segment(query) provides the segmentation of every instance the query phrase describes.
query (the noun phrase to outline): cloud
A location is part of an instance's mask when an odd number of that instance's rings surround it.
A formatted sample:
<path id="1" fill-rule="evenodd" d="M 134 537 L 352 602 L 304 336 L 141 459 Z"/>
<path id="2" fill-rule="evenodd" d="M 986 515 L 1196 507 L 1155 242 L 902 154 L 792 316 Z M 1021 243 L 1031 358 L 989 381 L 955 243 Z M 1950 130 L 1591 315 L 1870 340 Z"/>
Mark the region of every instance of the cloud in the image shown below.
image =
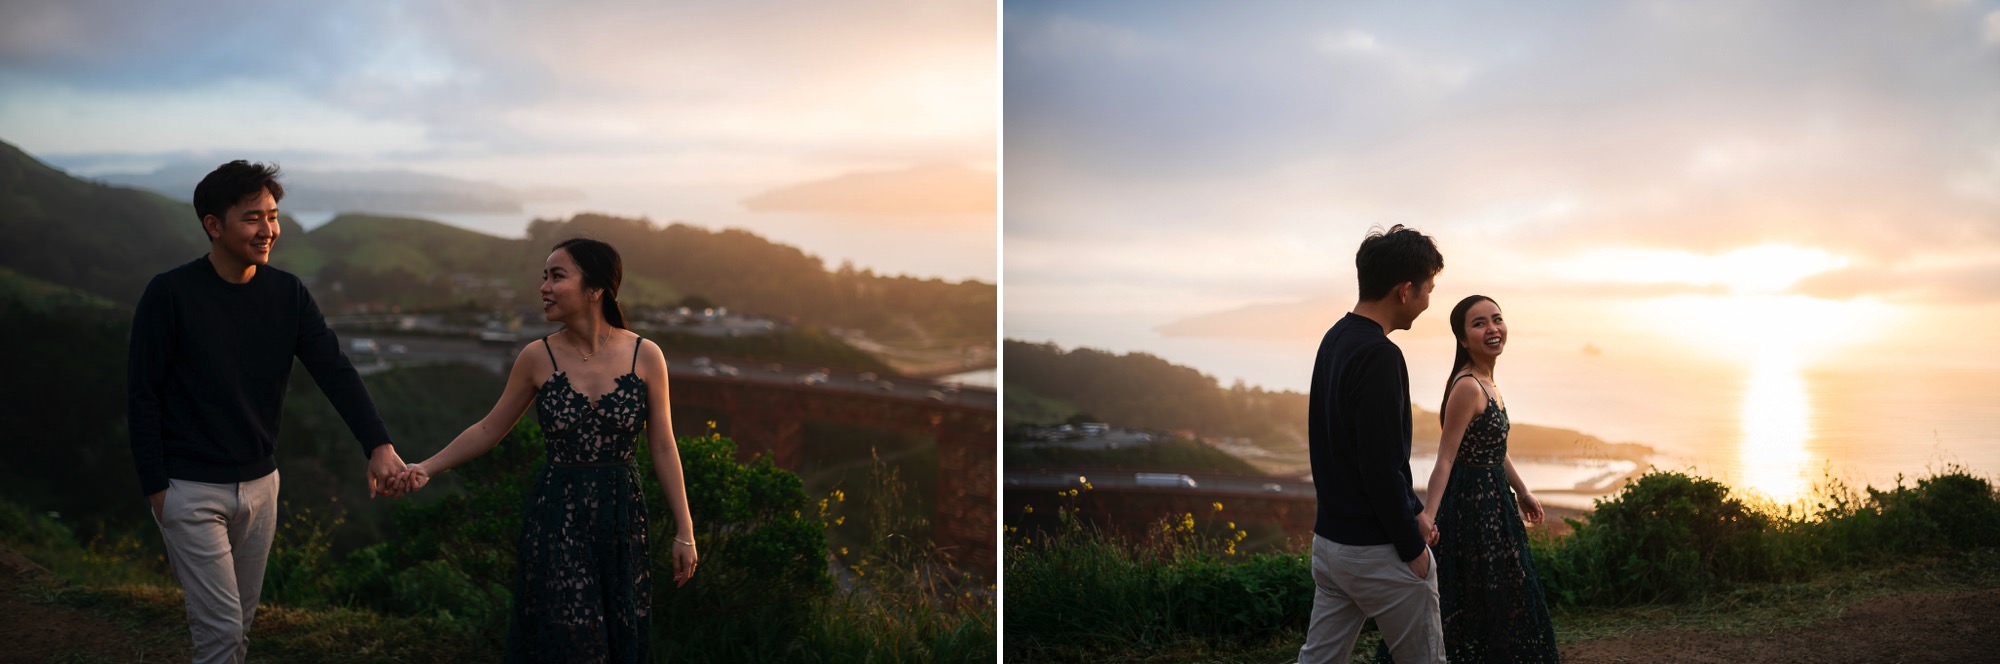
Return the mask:
<path id="1" fill-rule="evenodd" d="M 1166 44 L 1129 29 L 1096 23 L 1066 15 L 1055 15 L 1032 20 L 1010 22 L 1007 28 L 1009 34 L 1008 47 L 1023 55 L 1038 58 L 1059 58 L 1075 56 L 1108 56 L 1119 59 L 1134 59 L 1165 51 Z"/>
<path id="2" fill-rule="evenodd" d="M 1845 300 L 1866 297 L 1905 303 L 1956 305 L 1983 305 L 2000 303 L 2000 253 L 1983 256 L 1951 258 L 1939 257 L 1893 265 L 1874 265 L 1833 271 L 1806 278 L 1793 288 L 1797 292 L 1819 298 Z"/>
<path id="3" fill-rule="evenodd" d="M 924 164 L 897 171 L 852 172 L 829 178 L 785 186 L 751 196 L 743 201 L 744 207 L 757 212 L 819 213 L 836 215 L 892 217 L 991 214 L 996 211 L 997 183 L 993 173 L 950 164 Z"/>
<path id="4" fill-rule="evenodd" d="M 853 160 L 945 160 L 991 162 L 996 111 L 993 6 L 896 0 L 800 5 L 748 2 L 718 8 L 678 4 L 453 2 L 368 4 L 314 3 L 247 9 L 238 3 L 140 3 L 82 0 L 62 3 L 9 3 L 0 10 L 0 97 L 17 99 L 55 87 L 74 97 L 102 101 L 171 94 L 204 97 L 213 108 L 253 108 L 220 92 L 249 86 L 296 103 L 255 107 L 260 114 L 282 117 L 307 106 L 354 123 L 417 126 L 423 138 L 409 149 L 438 156 L 592 151 L 601 154 L 667 149 L 717 149 Z M 30 126 L 17 115 L 0 128 L 39 153 L 72 151 L 61 142 L 18 139 Z M 144 103 L 118 106 L 133 125 Z"/>
<path id="5" fill-rule="evenodd" d="M 2000 46 L 2000 10 L 1996 10 L 1985 15 L 1982 24 L 1982 38 L 1987 46 Z"/>

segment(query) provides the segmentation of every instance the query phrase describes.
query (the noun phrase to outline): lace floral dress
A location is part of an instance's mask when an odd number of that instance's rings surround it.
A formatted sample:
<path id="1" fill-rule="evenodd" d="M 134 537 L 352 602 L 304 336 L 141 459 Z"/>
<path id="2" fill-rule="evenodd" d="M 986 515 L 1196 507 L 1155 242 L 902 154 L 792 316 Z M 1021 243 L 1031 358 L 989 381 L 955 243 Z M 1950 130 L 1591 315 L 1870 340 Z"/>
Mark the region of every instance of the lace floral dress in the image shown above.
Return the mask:
<path id="1" fill-rule="evenodd" d="M 647 386 L 632 370 L 617 379 L 615 389 L 593 403 L 558 369 L 537 393 L 535 404 L 545 435 L 547 463 L 537 477 L 524 516 L 518 547 L 517 580 L 506 652 L 506 662 L 646 662 L 649 656 L 649 616 L 651 603 L 646 520 L 639 478 L 633 463 L 637 436 L 647 423 Z"/>
<path id="2" fill-rule="evenodd" d="M 1448 662 L 1559 662 L 1552 623 L 1527 540 L 1527 535 L 1504 467 L 1510 423 L 1507 412 L 1487 393 L 1486 408 L 1470 422 L 1460 444 L 1435 520 L 1440 534 L 1434 551 L 1438 567 L 1441 615 Z"/>

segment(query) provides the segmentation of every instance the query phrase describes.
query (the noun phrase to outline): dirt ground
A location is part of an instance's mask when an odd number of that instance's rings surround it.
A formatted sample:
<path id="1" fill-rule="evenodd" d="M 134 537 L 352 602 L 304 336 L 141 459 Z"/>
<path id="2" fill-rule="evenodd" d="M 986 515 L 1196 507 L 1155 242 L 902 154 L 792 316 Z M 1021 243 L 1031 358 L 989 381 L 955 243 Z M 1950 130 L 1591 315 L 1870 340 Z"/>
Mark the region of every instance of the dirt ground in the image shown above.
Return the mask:
<path id="1" fill-rule="evenodd" d="M 1748 635 L 1676 630 L 1649 631 L 1573 644 L 1563 649 L 1564 661 L 1582 664 L 1637 662 L 1733 663 L 1740 662 L 1967 662 L 2000 660 L 2000 588 L 1950 592 L 1915 592 L 1890 595 L 1849 608 L 1838 618 L 1808 627 Z M 185 640 L 166 644 L 164 634 L 184 635 L 184 626 L 164 631 L 156 625 L 124 625 L 93 613 L 44 601 L 59 586 L 46 570 L 13 551 L 0 547 L 0 662 L 73 662 L 186 661 L 189 655 Z"/>
<path id="2" fill-rule="evenodd" d="M 1655 631 L 1578 643 L 1562 650 L 1564 661 L 1584 664 L 1630 662 L 1734 663 L 1739 662 L 1801 663 L 1812 662 L 1968 662 L 2000 660 L 2000 587 L 1973 591 L 1895 594 L 1849 608 L 1840 617 L 1817 625 L 1749 636 L 1685 631 Z"/>
<path id="3" fill-rule="evenodd" d="M 0 546 L 0 663 L 186 661 L 191 657 L 188 643 L 164 644 L 148 635 L 158 633 L 157 629 L 121 625 L 92 613 L 41 601 L 61 585 L 43 568 L 12 550 Z"/>

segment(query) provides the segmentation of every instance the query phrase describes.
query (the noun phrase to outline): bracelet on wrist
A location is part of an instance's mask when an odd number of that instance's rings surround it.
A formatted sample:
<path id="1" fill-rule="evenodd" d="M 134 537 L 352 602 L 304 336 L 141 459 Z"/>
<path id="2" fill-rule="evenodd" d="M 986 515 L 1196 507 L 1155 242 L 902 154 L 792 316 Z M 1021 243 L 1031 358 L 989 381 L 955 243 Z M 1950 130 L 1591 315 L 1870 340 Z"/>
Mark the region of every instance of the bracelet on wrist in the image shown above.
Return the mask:
<path id="1" fill-rule="evenodd" d="M 691 547 L 695 547 L 695 543 L 691 540 L 683 540 L 677 537 L 673 539 L 676 543 L 684 545 Z"/>

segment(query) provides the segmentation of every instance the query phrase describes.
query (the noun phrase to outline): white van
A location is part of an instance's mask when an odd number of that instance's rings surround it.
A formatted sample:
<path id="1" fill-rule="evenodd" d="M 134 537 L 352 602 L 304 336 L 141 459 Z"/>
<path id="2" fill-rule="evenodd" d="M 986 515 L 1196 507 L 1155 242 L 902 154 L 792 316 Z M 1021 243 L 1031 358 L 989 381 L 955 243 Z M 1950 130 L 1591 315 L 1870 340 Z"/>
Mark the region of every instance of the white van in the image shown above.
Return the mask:
<path id="1" fill-rule="evenodd" d="M 1136 473 L 1135 482 L 1140 486 L 1197 488 L 1198 484 L 1193 478 L 1185 474 L 1157 473 Z"/>

